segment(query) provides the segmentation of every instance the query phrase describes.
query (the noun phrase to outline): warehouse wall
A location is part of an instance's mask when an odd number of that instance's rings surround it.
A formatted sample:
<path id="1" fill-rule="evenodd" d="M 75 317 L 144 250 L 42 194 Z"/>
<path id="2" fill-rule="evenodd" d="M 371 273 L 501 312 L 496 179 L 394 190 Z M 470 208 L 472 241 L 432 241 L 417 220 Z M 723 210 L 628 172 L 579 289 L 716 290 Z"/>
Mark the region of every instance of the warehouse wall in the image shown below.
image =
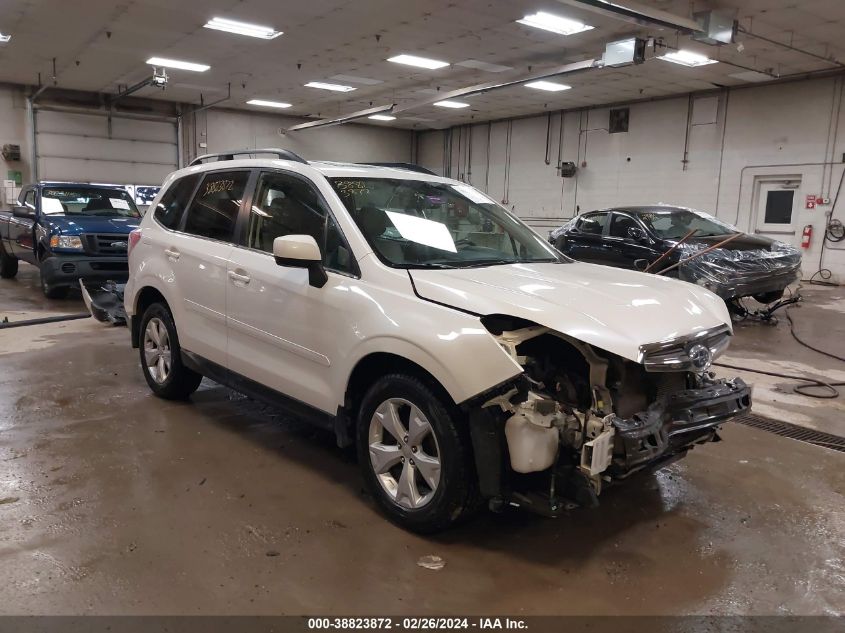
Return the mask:
<path id="1" fill-rule="evenodd" d="M 190 137 L 185 147 L 193 147 L 193 156 L 201 154 L 240 148 L 280 147 L 291 150 L 310 160 L 406 162 L 411 159 L 412 132 L 377 126 L 353 123 L 325 128 L 286 133 L 279 132 L 305 120 L 275 114 L 217 109 L 212 109 L 198 114 L 194 124 L 187 131 Z M 205 143 L 208 147 L 200 147 L 200 143 Z"/>
<path id="2" fill-rule="evenodd" d="M 704 209 L 746 230 L 755 230 L 755 185 L 760 178 L 794 176 L 802 181 L 796 196 L 801 205 L 793 224 L 796 233 L 776 236 L 797 246 L 803 225 L 814 225 L 812 248 L 805 252 L 805 275 L 817 271 L 822 232 L 830 205 L 806 211 L 803 203 L 807 194 L 822 194 L 833 199 L 845 168 L 845 104 L 842 99 L 844 77 L 829 78 L 747 88 L 631 105 L 629 133 L 608 134 L 608 108 L 564 112 L 561 136 L 561 113 L 423 133 L 419 140 L 419 161 L 427 167 L 480 186 L 543 233 L 576 213 L 609 206 L 666 202 Z M 826 248 L 823 265 L 845 282 L 845 252 Z M 559 178 L 557 168 L 559 150 L 562 161 L 573 161 L 579 166 L 577 178 Z M 845 187 L 833 216 L 845 219 Z M 682 163 L 687 136 L 687 163 Z"/>
<path id="3" fill-rule="evenodd" d="M 16 144 L 21 146 L 22 161 L 6 162 L 0 155 L 0 182 L 7 179 L 8 171 L 21 171 L 24 184 L 30 180 L 29 157 L 31 152 L 26 122 L 26 103 L 23 91 L 18 87 L 0 84 L 0 146 L 7 144 Z M 5 201 L 5 191 L 0 190 L 0 210 L 9 208 Z"/>

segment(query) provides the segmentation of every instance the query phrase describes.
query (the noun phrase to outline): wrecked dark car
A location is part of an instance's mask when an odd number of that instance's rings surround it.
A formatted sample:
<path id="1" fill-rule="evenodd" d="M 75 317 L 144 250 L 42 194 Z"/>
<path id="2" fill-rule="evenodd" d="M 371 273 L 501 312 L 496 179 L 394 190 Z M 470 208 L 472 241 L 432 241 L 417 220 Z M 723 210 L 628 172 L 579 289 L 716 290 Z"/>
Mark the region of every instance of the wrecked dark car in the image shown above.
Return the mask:
<path id="1" fill-rule="evenodd" d="M 701 211 L 670 205 L 652 205 L 606 209 L 582 214 L 550 233 L 549 240 L 560 251 L 577 260 L 630 269 L 644 269 L 666 255 L 651 272 L 659 272 L 719 244 L 740 231 L 736 228 Z M 707 288 L 728 302 L 750 296 L 765 305 L 782 298 L 785 288 L 800 277 L 801 255 L 799 250 L 784 243 L 762 236 L 743 233 L 722 246 L 682 263 L 666 274 Z"/>

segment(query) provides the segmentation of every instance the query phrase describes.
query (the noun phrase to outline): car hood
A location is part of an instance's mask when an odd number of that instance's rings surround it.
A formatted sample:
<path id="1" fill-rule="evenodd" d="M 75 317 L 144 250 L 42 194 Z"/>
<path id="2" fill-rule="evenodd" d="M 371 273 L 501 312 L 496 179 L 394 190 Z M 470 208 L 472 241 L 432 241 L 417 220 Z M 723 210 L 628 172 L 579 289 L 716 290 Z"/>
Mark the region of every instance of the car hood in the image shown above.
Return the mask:
<path id="1" fill-rule="evenodd" d="M 650 274 L 577 262 L 560 264 L 550 263 L 502 265 L 483 268 L 409 271 L 418 295 L 426 299 L 481 315 L 502 314 L 526 319 L 625 358 L 638 362 L 641 345 L 658 342 L 722 325 L 732 326 L 725 303 L 713 293 L 694 285 Z"/>
<path id="2" fill-rule="evenodd" d="M 140 226 L 141 218 L 90 216 L 73 215 L 71 216 L 48 216 L 47 221 L 52 233 L 60 233 L 64 235 L 79 235 L 85 233 L 127 234 Z"/>

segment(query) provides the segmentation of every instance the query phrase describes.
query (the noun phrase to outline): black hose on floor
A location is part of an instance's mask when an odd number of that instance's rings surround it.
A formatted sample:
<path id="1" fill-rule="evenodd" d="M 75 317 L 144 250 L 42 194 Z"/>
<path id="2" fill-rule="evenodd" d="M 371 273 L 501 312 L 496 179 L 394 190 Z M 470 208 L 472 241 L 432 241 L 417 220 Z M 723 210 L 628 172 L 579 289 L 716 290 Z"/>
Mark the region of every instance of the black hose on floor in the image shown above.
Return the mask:
<path id="1" fill-rule="evenodd" d="M 7 329 L 35 325 L 82 319 L 91 317 L 90 313 L 77 313 L 79 314 L 62 315 L 25 320 L 21 321 L 5 322 L 0 322 L 0 329 Z"/>

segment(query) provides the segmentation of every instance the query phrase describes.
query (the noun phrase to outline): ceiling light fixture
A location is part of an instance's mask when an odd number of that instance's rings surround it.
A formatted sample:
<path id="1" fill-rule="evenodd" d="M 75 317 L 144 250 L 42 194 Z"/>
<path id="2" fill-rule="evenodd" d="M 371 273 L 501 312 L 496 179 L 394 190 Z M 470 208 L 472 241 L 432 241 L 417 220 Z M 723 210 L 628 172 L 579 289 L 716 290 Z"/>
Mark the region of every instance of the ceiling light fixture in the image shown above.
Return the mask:
<path id="1" fill-rule="evenodd" d="M 154 66 L 161 67 L 172 68 L 197 72 L 204 72 L 210 69 L 210 66 L 202 64 L 157 57 L 152 57 L 146 61 L 146 63 Z"/>
<path id="2" fill-rule="evenodd" d="M 401 54 L 390 58 L 386 60 L 395 63 L 413 66 L 431 70 L 437 69 L 449 66 L 449 63 L 437 60 L 406 54 Z"/>
<path id="3" fill-rule="evenodd" d="M 241 22 L 218 17 L 214 17 L 205 24 L 204 28 L 212 29 L 236 34 L 264 39 L 273 39 L 283 34 L 283 31 L 278 31 L 270 27 Z"/>
<path id="4" fill-rule="evenodd" d="M 312 81 L 304 85 L 306 87 L 314 88 L 333 91 L 340 92 L 348 92 L 356 90 L 354 87 L 345 85 L 328 83 Z"/>
<path id="5" fill-rule="evenodd" d="M 376 114 L 368 117 L 370 119 L 381 121 L 392 121 L 396 119 L 396 117 L 395 116 L 380 114 Z"/>
<path id="6" fill-rule="evenodd" d="M 267 100 L 257 99 L 253 99 L 246 102 L 249 105 L 259 106 L 263 107 L 282 108 L 287 108 L 291 107 L 291 103 L 280 102 Z"/>
<path id="7" fill-rule="evenodd" d="M 5 43 L 10 41 L 11 40 L 11 36 L 10 34 L 6 34 L 0 33 L 0 43 Z"/>
<path id="8" fill-rule="evenodd" d="M 524 84 L 525 87 L 552 92 L 557 92 L 571 89 L 571 86 L 554 82 L 541 80 L 539 81 L 535 81 Z"/>
<path id="9" fill-rule="evenodd" d="M 684 50 L 678 50 L 657 57 L 659 59 L 689 67 L 696 67 L 711 64 L 718 63 L 718 61 L 709 58 L 704 55 Z"/>
<path id="10" fill-rule="evenodd" d="M 544 12 L 538 12 L 531 15 L 527 15 L 521 19 L 516 21 L 518 23 L 548 31 L 566 36 L 593 29 L 594 27 L 575 20 L 565 18 L 552 14 Z"/>
<path id="11" fill-rule="evenodd" d="M 432 104 L 435 106 L 450 108 L 457 109 L 468 107 L 470 106 L 470 104 L 462 102 L 450 100 L 444 100 Z"/>

